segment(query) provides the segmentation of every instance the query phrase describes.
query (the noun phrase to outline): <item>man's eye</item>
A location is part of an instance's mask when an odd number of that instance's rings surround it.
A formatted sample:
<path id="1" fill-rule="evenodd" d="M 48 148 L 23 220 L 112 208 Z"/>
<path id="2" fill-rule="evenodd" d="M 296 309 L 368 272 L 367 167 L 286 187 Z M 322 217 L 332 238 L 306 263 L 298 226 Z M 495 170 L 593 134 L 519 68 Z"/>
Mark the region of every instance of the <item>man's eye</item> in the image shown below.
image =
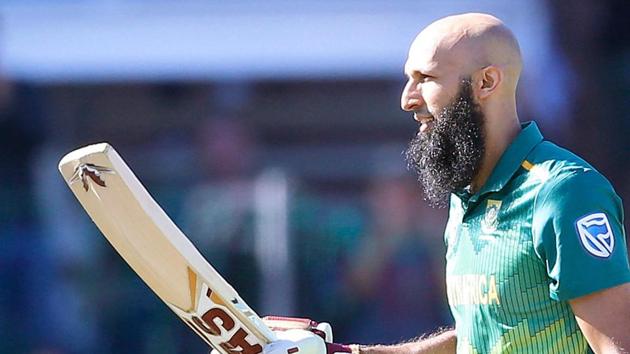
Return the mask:
<path id="1" fill-rule="evenodd" d="M 418 74 L 415 79 L 419 82 L 422 83 L 430 80 L 431 78 L 430 76 L 422 74 Z"/>
<path id="2" fill-rule="evenodd" d="M 423 83 L 429 81 L 430 81 L 435 78 L 434 77 L 429 75 L 421 74 L 414 74 L 416 75 L 406 77 L 407 81 L 408 82 L 412 82 Z"/>

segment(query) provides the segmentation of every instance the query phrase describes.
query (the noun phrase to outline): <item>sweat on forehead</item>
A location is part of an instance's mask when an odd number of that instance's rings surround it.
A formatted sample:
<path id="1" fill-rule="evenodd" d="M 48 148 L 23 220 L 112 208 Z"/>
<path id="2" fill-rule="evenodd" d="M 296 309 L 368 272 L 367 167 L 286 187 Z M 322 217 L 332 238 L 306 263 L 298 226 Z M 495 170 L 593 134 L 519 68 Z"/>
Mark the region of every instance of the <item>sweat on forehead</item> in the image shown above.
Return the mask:
<path id="1" fill-rule="evenodd" d="M 520 71 L 521 59 L 519 46 L 513 34 L 502 21 L 491 15 L 475 13 L 445 17 L 434 22 L 421 31 L 414 41 L 410 49 L 409 58 L 418 65 L 423 66 L 425 70 L 440 67 L 445 67 L 449 69 L 459 68 L 463 70 L 473 70 L 480 67 L 490 65 L 518 67 Z"/>

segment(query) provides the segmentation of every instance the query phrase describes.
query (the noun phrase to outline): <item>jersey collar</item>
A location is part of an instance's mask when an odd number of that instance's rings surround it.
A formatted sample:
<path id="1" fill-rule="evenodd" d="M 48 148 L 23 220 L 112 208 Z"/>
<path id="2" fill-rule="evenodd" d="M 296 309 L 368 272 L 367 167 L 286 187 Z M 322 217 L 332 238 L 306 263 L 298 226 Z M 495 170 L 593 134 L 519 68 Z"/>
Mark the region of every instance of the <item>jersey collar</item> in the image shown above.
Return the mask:
<path id="1" fill-rule="evenodd" d="M 472 196 L 473 201 L 485 193 L 496 192 L 502 189 L 508 182 L 519 168 L 531 150 L 543 140 L 543 136 L 535 122 L 532 121 L 521 124 L 521 131 L 504 152 L 496 165 L 487 181 L 478 193 Z"/>

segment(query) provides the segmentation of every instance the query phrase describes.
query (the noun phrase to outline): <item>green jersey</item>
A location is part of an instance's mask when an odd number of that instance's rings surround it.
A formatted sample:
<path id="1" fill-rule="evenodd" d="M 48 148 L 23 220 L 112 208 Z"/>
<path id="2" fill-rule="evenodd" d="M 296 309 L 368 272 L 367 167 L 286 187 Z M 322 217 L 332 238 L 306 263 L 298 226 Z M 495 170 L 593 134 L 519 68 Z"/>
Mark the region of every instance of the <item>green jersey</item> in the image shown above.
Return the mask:
<path id="1" fill-rule="evenodd" d="M 583 353 L 591 351 L 580 330 L 567 300 L 630 281 L 630 276 L 621 202 L 608 181 L 590 165 L 575 155 L 543 139 L 535 122 L 523 124 L 523 129 L 501 157 L 488 180 L 478 193 L 470 194 L 464 192 L 452 194 L 445 238 L 447 249 L 447 289 L 449 304 L 456 323 L 458 353 Z"/>

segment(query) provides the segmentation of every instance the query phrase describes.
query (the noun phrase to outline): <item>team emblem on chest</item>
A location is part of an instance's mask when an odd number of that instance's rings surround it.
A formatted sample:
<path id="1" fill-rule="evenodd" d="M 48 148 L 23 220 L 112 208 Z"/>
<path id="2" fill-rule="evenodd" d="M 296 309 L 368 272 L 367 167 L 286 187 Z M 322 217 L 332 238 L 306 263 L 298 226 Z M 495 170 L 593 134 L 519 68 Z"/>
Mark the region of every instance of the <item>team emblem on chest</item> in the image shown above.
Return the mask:
<path id="1" fill-rule="evenodd" d="M 498 216 L 502 201 L 488 199 L 487 202 L 486 209 L 484 217 L 481 222 L 481 229 L 483 233 L 491 233 L 497 230 L 498 222 Z"/>

